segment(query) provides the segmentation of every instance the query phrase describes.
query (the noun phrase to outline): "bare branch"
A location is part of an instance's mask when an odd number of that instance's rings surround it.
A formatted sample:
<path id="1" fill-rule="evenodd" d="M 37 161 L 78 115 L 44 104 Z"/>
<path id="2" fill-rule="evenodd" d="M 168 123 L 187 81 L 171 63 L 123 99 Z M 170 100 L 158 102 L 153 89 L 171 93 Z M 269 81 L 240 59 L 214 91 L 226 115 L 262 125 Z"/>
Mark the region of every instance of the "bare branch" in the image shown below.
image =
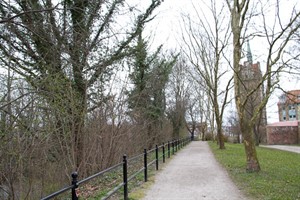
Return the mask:
<path id="1" fill-rule="evenodd" d="M 6 17 L 1 17 L 0 20 L 0 24 L 9 23 L 13 22 L 14 19 L 22 16 L 23 15 L 31 13 L 34 13 L 47 12 L 55 10 L 58 6 L 60 4 L 58 4 L 55 6 L 50 8 L 37 10 L 31 10 L 23 11 L 19 13 L 12 16 Z"/>

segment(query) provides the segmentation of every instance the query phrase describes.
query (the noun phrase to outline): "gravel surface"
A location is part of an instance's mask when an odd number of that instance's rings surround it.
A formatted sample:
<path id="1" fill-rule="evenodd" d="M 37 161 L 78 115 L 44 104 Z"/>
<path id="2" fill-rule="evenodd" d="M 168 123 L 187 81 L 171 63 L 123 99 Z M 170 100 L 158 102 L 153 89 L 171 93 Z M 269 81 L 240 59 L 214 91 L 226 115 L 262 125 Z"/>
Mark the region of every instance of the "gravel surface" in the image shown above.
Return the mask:
<path id="1" fill-rule="evenodd" d="M 260 145 L 260 147 L 263 147 L 277 149 L 287 151 L 298 153 L 300 153 L 300 146 L 296 146 L 282 145 Z"/>
<path id="2" fill-rule="evenodd" d="M 216 161 L 207 143 L 200 141 L 194 141 L 183 149 L 179 151 L 175 157 L 155 176 L 155 182 L 146 193 L 144 200 L 198 200 L 202 199 L 209 200 L 241 200 L 246 198 L 233 183 L 224 169 Z"/>

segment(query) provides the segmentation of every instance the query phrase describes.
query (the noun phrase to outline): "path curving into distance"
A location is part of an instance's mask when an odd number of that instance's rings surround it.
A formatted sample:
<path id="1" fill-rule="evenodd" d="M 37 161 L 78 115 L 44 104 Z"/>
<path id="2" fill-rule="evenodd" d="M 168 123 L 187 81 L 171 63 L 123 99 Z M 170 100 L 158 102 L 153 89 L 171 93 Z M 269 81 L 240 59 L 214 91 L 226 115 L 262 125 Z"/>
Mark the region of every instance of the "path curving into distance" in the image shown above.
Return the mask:
<path id="1" fill-rule="evenodd" d="M 208 142 L 194 141 L 183 149 L 176 153 L 177 154 L 155 177 L 155 182 L 146 193 L 146 194 L 143 200 L 218 200 L 240 200 L 247 199 L 232 182 L 227 173 L 219 164 L 215 159 L 207 143 Z"/>

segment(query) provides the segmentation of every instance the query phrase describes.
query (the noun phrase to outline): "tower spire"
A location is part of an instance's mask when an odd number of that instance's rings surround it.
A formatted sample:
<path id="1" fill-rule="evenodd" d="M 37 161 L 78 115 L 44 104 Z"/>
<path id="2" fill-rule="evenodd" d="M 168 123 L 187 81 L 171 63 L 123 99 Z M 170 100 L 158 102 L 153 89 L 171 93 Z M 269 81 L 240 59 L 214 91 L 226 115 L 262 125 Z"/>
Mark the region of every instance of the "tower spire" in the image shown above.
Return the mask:
<path id="1" fill-rule="evenodd" d="M 251 65 L 253 61 L 252 59 L 252 55 L 250 47 L 249 40 L 247 40 L 247 60 Z"/>

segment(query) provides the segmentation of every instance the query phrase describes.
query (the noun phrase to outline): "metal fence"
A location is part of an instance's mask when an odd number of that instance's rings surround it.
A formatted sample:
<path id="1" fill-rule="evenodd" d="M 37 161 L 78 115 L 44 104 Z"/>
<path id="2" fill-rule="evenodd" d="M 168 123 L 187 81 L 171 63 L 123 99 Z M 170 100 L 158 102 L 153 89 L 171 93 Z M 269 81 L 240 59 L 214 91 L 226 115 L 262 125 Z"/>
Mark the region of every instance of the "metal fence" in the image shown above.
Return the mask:
<path id="1" fill-rule="evenodd" d="M 101 198 L 104 200 L 107 199 L 113 195 L 119 190 L 123 187 L 123 192 L 124 200 L 128 200 L 128 183 L 133 179 L 139 174 L 143 172 L 144 176 L 144 181 L 147 182 L 148 180 L 148 171 L 150 166 L 155 164 L 155 169 L 158 170 L 159 168 L 159 160 L 163 159 L 162 160 L 163 164 L 165 162 L 166 158 L 170 158 L 172 154 L 173 155 L 180 149 L 189 143 L 193 139 L 190 137 L 186 137 L 188 138 L 183 138 L 170 141 L 159 146 L 157 145 L 151 150 L 144 149 L 144 152 L 129 159 L 125 154 L 123 157 L 123 161 L 113 166 L 95 174 L 86 178 L 82 180 L 78 180 L 78 173 L 74 172 L 71 174 L 72 180 L 70 185 L 47 196 L 42 198 L 41 200 L 48 200 L 58 196 L 71 190 L 71 200 L 78 200 L 77 190 L 81 184 L 82 185 L 95 178 L 103 175 L 117 168 L 122 166 L 123 181 L 106 193 L 105 197 Z M 128 162 L 134 161 L 142 157 L 143 157 L 143 167 L 137 170 L 131 175 L 128 178 Z M 153 158 L 148 154 L 155 153 L 155 157 Z M 158 153 L 161 149 L 161 155 Z"/>

